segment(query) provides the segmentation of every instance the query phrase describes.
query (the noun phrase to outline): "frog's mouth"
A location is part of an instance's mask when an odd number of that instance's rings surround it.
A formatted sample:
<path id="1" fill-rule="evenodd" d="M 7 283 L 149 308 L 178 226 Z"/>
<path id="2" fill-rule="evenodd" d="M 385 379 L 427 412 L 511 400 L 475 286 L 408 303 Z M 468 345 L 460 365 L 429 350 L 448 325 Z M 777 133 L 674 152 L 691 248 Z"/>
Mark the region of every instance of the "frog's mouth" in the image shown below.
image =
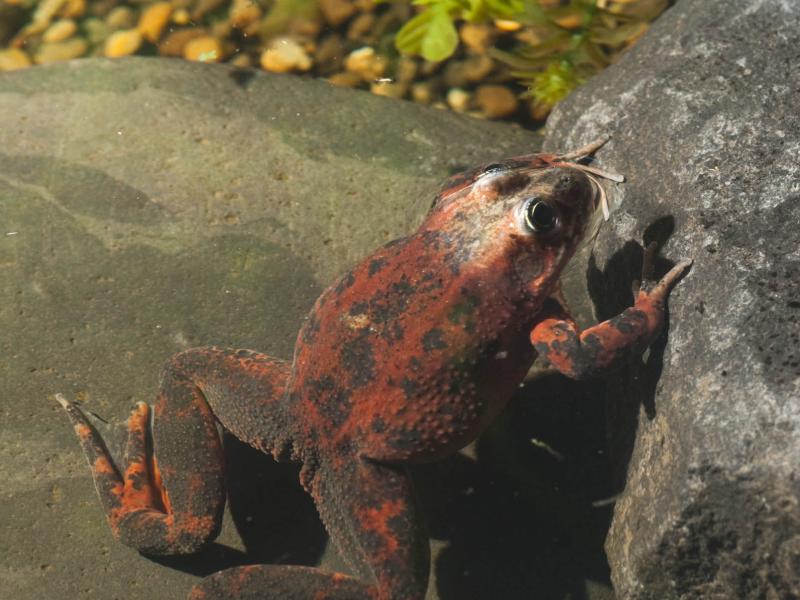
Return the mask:
<path id="1" fill-rule="evenodd" d="M 611 215 L 607 195 L 598 178 L 605 179 L 619 183 L 625 182 L 625 178 L 623 175 L 578 162 L 589 158 L 611 138 L 606 135 L 575 151 L 555 156 L 551 159 L 551 166 L 567 166 L 582 171 L 589 179 L 595 191 L 594 206 L 602 210 L 603 218 L 607 221 Z"/>

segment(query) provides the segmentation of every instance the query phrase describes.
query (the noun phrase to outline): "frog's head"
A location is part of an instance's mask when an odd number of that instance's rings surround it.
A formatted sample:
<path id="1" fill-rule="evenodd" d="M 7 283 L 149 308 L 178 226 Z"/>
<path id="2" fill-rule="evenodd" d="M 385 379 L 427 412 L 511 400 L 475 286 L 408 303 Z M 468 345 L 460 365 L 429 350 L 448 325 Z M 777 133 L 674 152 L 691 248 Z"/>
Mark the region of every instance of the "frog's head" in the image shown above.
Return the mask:
<path id="1" fill-rule="evenodd" d="M 597 143 L 575 153 L 562 155 L 540 154 L 517 157 L 477 168 L 451 178 L 435 202 L 422 228 L 436 238 L 438 244 L 445 246 L 444 256 L 451 268 L 479 270 L 484 278 L 496 273 L 514 273 L 524 292 L 541 301 L 552 292 L 563 269 L 582 241 L 593 237 L 604 215 L 608 214 L 605 191 L 597 178 L 603 177 L 620 182 L 623 177 L 573 161 L 588 154 L 602 144 Z"/>

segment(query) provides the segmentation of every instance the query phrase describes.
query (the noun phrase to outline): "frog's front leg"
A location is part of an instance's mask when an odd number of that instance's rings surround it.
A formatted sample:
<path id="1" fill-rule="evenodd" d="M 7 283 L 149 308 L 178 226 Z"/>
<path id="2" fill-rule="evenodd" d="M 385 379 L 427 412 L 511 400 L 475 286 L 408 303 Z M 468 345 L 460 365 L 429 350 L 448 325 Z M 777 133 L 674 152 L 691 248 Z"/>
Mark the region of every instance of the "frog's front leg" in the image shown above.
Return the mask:
<path id="1" fill-rule="evenodd" d="M 222 449 L 215 418 L 242 440 L 264 451 L 279 455 L 288 447 L 292 429 L 285 416 L 284 393 L 290 370 L 289 363 L 250 351 L 213 348 L 196 348 L 181 353 L 172 358 L 164 368 L 152 426 L 152 450 L 149 435 L 151 410 L 146 403 L 138 403 L 128 421 L 128 436 L 124 464 L 116 465 L 99 435 L 76 405 L 59 396 L 59 401 L 68 413 L 90 465 L 97 491 L 113 533 L 124 544 L 148 554 L 182 554 L 194 552 L 216 537 L 219 530 L 225 499 Z"/>
<path id="2" fill-rule="evenodd" d="M 652 266 L 657 245 L 651 244 L 645 253 L 641 286 L 637 292 L 634 305 L 615 317 L 582 331 L 562 307 L 544 314 L 531 331 L 530 338 L 538 354 L 545 358 L 558 371 L 574 379 L 581 379 L 615 366 L 624 357 L 644 350 L 659 333 L 663 325 L 666 298 L 673 284 L 691 264 L 690 260 L 682 260 L 657 282 L 651 281 Z"/>
<path id="3" fill-rule="evenodd" d="M 420 527 L 409 477 L 403 468 L 379 463 L 342 450 L 347 444 L 321 451 L 327 458 L 321 459 L 308 486 L 323 521 L 342 557 L 357 577 L 310 567 L 269 565 L 245 566 L 219 572 L 205 579 L 193 589 L 189 600 L 212 600 L 257 598 L 264 600 L 423 600 L 426 591 L 429 567 L 428 539 Z"/>

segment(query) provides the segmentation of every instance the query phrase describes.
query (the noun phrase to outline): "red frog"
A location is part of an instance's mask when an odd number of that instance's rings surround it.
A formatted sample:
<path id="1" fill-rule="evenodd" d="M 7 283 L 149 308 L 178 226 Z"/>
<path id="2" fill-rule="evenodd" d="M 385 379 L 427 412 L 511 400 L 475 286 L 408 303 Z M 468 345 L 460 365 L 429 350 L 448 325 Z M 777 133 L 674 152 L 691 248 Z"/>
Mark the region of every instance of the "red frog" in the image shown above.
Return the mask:
<path id="1" fill-rule="evenodd" d="M 57 396 L 72 422 L 90 464 L 95 484 L 115 538 L 147 555 L 195 553 L 218 535 L 225 499 L 222 449 L 217 422 L 247 443 L 279 460 L 302 461 L 301 484 L 312 496 L 327 529 L 353 575 L 302 566 L 256 565 L 223 570 L 204 579 L 190 592 L 190 599 L 252 598 L 421 600 L 425 596 L 429 572 L 429 542 L 419 524 L 406 465 L 439 459 L 470 443 L 504 406 L 525 377 L 537 354 L 567 376 L 580 377 L 609 368 L 623 354 L 642 351 L 663 327 L 665 296 L 690 263 L 682 260 L 657 283 L 649 281 L 639 290 L 634 305 L 615 317 L 581 332 L 560 299 L 559 277 L 582 240 L 592 235 L 606 200 L 597 176 L 620 179 L 578 162 L 602 145 L 602 140 L 571 154 L 530 154 L 477 168 L 450 178 L 416 233 L 386 244 L 327 289 L 316 302 L 298 336 L 292 362 L 248 350 L 202 347 L 178 353 L 165 365 L 155 406 L 139 403 L 130 415 L 124 464 L 116 464 L 78 405 Z"/>

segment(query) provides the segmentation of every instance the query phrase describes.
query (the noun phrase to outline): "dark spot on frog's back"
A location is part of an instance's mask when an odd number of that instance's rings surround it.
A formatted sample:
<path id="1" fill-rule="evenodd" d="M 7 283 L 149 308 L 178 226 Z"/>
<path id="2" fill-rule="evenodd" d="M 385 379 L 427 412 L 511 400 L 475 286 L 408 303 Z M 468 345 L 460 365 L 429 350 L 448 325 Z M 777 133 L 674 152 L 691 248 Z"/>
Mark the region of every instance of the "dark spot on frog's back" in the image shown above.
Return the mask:
<path id="1" fill-rule="evenodd" d="M 250 69 L 235 69 L 229 73 L 229 75 L 237 85 L 241 87 L 246 88 L 255 75 L 257 71 Z"/>
<path id="2" fill-rule="evenodd" d="M 349 417 L 352 404 L 349 394 L 344 390 L 339 387 L 331 377 L 327 376 L 316 380 L 311 381 L 309 385 L 309 396 L 312 402 L 323 416 L 329 421 L 334 428 L 340 427 Z"/>
<path id="3" fill-rule="evenodd" d="M 438 349 L 443 349 L 447 348 L 447 343 L 445 342 L 443 333 L 441 329 L 435 328 L 425 333 L 422 341 L 424 350 L 427 352 Z"/>
<path id="4" fill-rule="evenodd" d="M 355 277 L 352 272 L 348 272 L 344 277 L 342 277 L 336 285 L 334 290 L 336 295 L 340 294 L 349 288 L 352 287 L 355 282 Z"/>
<path id="5" fill-rule="evenodd" d="M 342 367 L 349 373 L 351 379 L 350 384 L 355 388 L 364 386 L 374 379 L 375 375 L 375 361 L 373 348 L 369 339 L 363 336 L 344 342 L 340 355 Z"/>
<path id="6" fill-rule="evenodd" d="M 368 276 L 371 277 L 381 270 L 386 264 L 386 259 L 382 258 L 377 258 L 370 261 L 368 268 Z"/>

